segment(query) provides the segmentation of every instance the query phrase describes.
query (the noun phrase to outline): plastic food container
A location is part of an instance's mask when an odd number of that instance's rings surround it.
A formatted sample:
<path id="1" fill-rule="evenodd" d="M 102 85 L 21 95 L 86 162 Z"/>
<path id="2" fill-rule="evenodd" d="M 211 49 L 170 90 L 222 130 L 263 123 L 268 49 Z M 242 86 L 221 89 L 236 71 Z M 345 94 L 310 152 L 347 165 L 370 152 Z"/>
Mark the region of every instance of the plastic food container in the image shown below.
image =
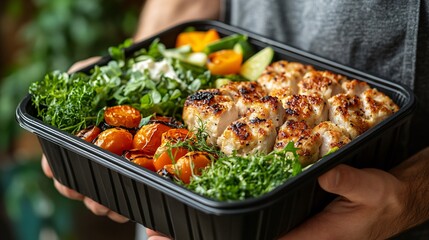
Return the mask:
<path id="1" fill-rule="evenodd" d="M 148 46 L 156 37 L 168 47 L 173 47 L 177 35 L 187 27 L 192 26 L 199 30 L 215 29 L 222 35 L 239 33 L 248 35 L 249 41 L 257 50 L 269 45 L 275 50 L 275 60 L 283 59 L 312 65 L 316 68 L 327 70 L 344 75 L 349 78 L 365 81 L 391 97 L 400 107 L 399 111 L 378 125 L 370 129 L 336 152 L 322 159 L 300 174 L 269 193 L 259 197 L 242 201 L 222 202 L 206 198 L 159 176 L 154 173 L 80 139 L 46 124 L 36 117 L 36 112 L 32 105 L 30 96 L 25 97 L 18 106 L 16 112 L 17 120 L 23 128 L 37 135 L 55 177 L 63 184 L 87 196 L 138 223 L 177 239 L 273 239 L 284 234 L 323 208 L 334 196 L 323 191 L 318 185 L 317 177 L 340 163 L 344 163 L 357 167 L 373 167 L 383 169 L 389 169 L 404 159 L 405 142 L 412 113 L 415 107 L 415 99 L 409 88 L 370 75 L 245 31 L 216 21 L 199 21 L 185 23 L 171 28 L 151 38 L 136 44 L 126 50 L 126 55 Z M 110 60 L 106 56 L 97 64 L 105 64 Z M 88 71 L 92 66 L 81 71 Z"/>

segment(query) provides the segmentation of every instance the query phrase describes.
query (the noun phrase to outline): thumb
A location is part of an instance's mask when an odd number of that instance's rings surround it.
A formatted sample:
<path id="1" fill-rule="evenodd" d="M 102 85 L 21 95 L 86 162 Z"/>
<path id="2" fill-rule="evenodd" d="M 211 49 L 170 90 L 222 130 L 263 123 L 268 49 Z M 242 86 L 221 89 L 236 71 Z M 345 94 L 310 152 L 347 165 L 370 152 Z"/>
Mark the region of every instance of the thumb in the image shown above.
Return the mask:
<path id="1" fill-rule="evenodd" d="M 389 174 L 379 170 L 373 169 L 358 169 L 345 165 L 339 165 L 319 177 L 318 180 L 321 188 L 328 192 L 339 195 L 353 202 L 366 204 L 370 203 L 368 198 L 380 195 L 385 185 L 385 182 Z"/>

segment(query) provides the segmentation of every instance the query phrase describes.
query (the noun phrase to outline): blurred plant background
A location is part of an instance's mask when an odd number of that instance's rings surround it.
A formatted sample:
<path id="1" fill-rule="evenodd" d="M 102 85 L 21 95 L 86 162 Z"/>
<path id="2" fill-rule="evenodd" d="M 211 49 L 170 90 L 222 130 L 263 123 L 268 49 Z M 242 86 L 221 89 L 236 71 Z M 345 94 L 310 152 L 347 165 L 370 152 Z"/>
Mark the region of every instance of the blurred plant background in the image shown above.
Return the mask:
<path id="1" fill-rule="evenodd" d="M 98 0 L 0 0 L 0 7 L 0 205 L 0 239 L 91 239 L 132 239 L 134 232 L 134 224 L 116 224 L 105 218 L 92 215 L 80 202 L 69 200 L 61 196 L 54 188 L 51 180 L 45 177 L 41 170 L 40 163 L 41 150 L 35 136 L 21 129 L 15 121 L 15 109 L 19 102 L 26 94 L 30 83 L 43 77 L 47 72 L 58 69 L 64 71 L 75 62 L 92 56 L 107 55 L 107 47 L 117 45 L 133 35 L 138 19 L 139 12 L 144 1 Z"/>

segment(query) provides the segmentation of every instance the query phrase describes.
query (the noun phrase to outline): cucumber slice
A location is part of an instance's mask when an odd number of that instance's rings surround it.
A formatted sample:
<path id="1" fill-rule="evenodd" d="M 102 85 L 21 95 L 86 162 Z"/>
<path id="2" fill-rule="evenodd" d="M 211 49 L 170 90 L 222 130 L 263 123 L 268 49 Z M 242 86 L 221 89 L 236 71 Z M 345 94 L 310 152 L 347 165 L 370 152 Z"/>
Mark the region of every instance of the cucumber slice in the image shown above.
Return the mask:
<path id="1" fill-rule="evenodd" d="M 271 47 L 266 47 L 258 52 L 247 60 L 243 64 L 240 70 L 240 75 L 252 81 L 256 80 L 262 73 L 265 69 L 271 62 L 275 53 Z"/>
<path id="2" fill-rule="evenodd" d="M 215 88 L 219 88 L 231 82 L 231 80 L 226 78 L 218 78 L 220 79 L 216 79 L 215 82 Z"/>
<path id="3" fill-rule="evenodd" d="M 165 49 L 162 51 L 161 51 L 164 57 L 169 58 L 171 58 L 182 59 L 184 54 L 185 55 L 191 53 L 192 50 L 190 45 L 185 45 L 178 48 Z"/>
<path id="4" fill-rule="evenodd" d="M 195 65 L 203 67 L 206 64 L 207 60 L 207 56 L 205 53 L 199 52 L 193 53 L 190 45 L 185 45 L 178 48 L 166 49 L 162 51 L 163 56 L 167 58 L 173 58 Z"/>
<path id="5" fill-rule="evenodd" d="M 243 62 L 250 58 L 255 52 L 254 51 L 253 47 L 246 41 L 238 41 L 234 46 L 233 50 L 237 52 L 237 53 L 241 53 L 243 57 Z"/>
<path id="6" fill-rule="evenodd" d="M 202 67 L 204 67 L 207 62 L 208 57 L 207 56 L 205 53 L 199 52 L 194 52 L 196 53 L 191 53 L 186 56 L 183 60 L 184 61 L 189 63 L 195 65 Z"/>
<path id="7" fill-rule="evenodd" d="M 204 51 L 206 54 L 210 54 L 210 53 L 225 49 L 232 49 L 237 42 L 241 41 L 245 41 L 247 40 L 247 36 L 243 35 L 235 34 L 228 36 L 221 39 L 217 41 L 213 42 L 209 44 L 205 47 Z"/>

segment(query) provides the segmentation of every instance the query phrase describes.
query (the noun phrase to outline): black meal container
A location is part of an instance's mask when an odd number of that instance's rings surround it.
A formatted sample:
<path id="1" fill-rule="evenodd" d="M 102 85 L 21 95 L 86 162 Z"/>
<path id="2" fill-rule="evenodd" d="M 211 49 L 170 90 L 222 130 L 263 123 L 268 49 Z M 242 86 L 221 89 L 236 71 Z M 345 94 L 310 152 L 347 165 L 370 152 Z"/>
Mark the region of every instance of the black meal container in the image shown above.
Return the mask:
<path id="1" fill-rule="evenodd" d="M 176 36 L 186 28 L 190 26 L 200 30 L 216 29 L 222 36 L 238 33 L 247 35 L 250 43 L 258 50 L 270 45 L 275 50 L 275 60 L 283 59 L 313 65 L 316 69 L 327 70 L 366 82 L 391 97 L 400 107 L 400 111 L 358 137 L 335 153 L 325 157 L 297 176 L 289 180 L 271 192 L 259 197 L 242 201 L 220 202 L 201 196 L 154 173 L 56 128 L 43 123 L 37 116 L 29 95 L 22 100 L 16 111 L 17 120 L 23 128 L 37 135 L 56 179 L 63 184 L 87 196 L 136 222 L 176 239 L 274 239 L 284 234 L 320 210 L 335 197 L 321 190 L 317 181 L 318 176 L 339 164 L 343 163 L 360 168 L 371 167 L 388 170 L 404 159 L 406 139 L 411 116 L 415 106 L 415 99 L 409 88 L 356 70 L 271 40 L 216 21 L 196 21 L 178 25 L 126 49 L 126 56 L 142 48 L 147 48 L 156 37 L 168 47 L 174 47 Z M 102 65 L 110 61 L 108 56 L 96 64 Z M 94 66 L 90 66 L 80 71 L 87 71 Z"/>

